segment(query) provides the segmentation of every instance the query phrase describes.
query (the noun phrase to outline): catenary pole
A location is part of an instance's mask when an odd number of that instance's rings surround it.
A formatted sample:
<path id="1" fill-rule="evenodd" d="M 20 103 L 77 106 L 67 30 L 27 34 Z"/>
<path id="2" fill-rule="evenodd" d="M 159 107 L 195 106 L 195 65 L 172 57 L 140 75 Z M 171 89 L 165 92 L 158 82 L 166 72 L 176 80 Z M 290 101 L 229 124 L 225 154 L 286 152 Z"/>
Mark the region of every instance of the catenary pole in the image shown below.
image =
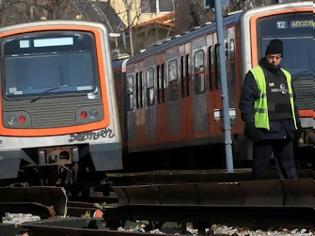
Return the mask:
<path id="1" fill-rule="evenodd" d="M 221 93 L 223 108 L 223 115 L 224 123 L 223 127 L 224 131 L 225 144 L 226 164 L 228 173 L 234 173 L 233 163 L 232 146 L 231 131 L 231 127 L 229 113 L 230 108 L 229 107 L 229 102 L 227 84 L 227 77 L 225 60 L 224 41 L 222 11 L 221 0 L 215 0 L 215 16 L 216 20 L 217 36 L 219 47 L 220 70 L 221 88 Z"/>

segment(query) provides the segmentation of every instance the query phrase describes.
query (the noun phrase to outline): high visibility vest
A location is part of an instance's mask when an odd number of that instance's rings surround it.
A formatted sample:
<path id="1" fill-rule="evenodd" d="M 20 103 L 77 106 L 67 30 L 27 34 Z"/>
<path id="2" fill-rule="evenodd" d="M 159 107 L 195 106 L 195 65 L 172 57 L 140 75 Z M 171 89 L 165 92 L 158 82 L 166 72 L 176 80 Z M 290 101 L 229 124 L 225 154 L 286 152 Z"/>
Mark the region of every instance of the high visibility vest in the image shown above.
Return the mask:
<path id="1" fill-rule="evenodd" d="M 259 93 L 259 97 L 255 102 L 254 106 L 255 112 L 255 127 L 258 128 L 263 128 L 269 130 L 270 130 L 269 116 L 268 111 L 268 105 L 267 94 L 265 76 L 261 66 L 257 65 L 259 66 L 254 67 L 251 71 L 256 81 L 257 86 L 260 94 Z M 281 69 L 285 76 L 286 77 L 290 99 L 291 110 L 294 123 L 295 129 L 297 129 L 296 119 L 295 114 L 294 101 L 292 89 L 291 84 L 291 76 L 289 72 L 281 68 Z"/>

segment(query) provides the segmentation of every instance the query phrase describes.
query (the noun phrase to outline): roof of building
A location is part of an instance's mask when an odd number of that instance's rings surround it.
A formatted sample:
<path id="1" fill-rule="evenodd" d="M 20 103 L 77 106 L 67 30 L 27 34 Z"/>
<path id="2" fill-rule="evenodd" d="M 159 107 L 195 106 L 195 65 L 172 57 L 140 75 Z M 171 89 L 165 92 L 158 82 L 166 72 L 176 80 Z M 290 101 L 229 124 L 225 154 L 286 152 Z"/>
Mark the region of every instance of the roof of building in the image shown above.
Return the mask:
<path id="1" fill-rule="evenodd" d="M 175 13 L 174 12 L 170 12 L 158 17 L 156 17 L 152 19 L 138 24 L 132 27 L 135 27 L 133 28 L 145 27 L 151 25 L 157 25 L 170 27 L 174 27 L 175 15 Z"/>
<path id="2" fill-rule="evenodd" d="M 109 32 L 117 32 L 123 29 L 125 29 L 125 25 L 121 20 L 112 7 L 109 2 L 79 2 L 78 1 L 77 6 L 81 12 L 84 12 L 84 16 L 89 20 L 99 22 L 104 24 L 107 28 Z"/>

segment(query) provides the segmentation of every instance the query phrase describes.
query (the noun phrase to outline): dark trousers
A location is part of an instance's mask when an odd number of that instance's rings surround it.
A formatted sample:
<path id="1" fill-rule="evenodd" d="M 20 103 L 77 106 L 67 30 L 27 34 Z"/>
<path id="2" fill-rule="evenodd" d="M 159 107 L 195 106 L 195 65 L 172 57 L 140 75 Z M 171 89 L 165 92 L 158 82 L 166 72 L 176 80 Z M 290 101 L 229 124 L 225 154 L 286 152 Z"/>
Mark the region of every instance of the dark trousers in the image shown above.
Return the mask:
<path id="1" fill-rule="evenodd" d="M 263 177 L 266 173 L 270 166 L 270 160 L 273 152 L 279 171 L 280 178 L 285 179 L 297 179 L 297 173 L 295 163 L 293 145 L 293 140 L 262 140 L 254 143 L 253 150 L 253 173 L 255 178 Z"/>

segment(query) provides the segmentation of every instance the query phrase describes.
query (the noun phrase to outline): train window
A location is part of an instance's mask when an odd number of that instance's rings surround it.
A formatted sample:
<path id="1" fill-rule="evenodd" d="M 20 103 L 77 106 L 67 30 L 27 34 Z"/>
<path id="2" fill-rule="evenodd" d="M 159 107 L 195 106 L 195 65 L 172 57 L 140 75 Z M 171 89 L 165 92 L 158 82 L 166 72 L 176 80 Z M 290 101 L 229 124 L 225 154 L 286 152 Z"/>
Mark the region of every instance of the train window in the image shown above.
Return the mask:
<path id="1" fill-rule="evenodd" d="M 220 65 L 219 48 L 219 44 L 216 44 L 215 47 L 215 89 L 219 89 L 220 85 L 221 74 L 220 73 Z"/>
<path id="2" fill-rule="evenodd" d="M 235 46 L 234 39 L 230 39 L 229 48 L 229 54 L 230 60 L 234 62 L 235 54 Z"/>
<path id="3" fill-rule="evenodd" d="M 225 51 L 225 57 L 227 58 L 229 55 L 229 44 L 226 38 L 224 41 L 225 49 L 224 47 Z"/>
<path id="4" fill-rule="evenodd" d="M 146 72 L 146 96 L 147 106 L 151 106 L 155 104 L 154 86 L 154 69 L 152 68 L 148 68 Z"/>
<path id="5" fill-rule="evenodd" d="M 162 101 L 164 104 L 165 100 L 165 76 L 164 63 L 162 63 L 161 66 L 161 80 L 162 96 Z"/>
<path id="6" fill-rule="evenodd" d="M 300 77 L 304 74 L 314 77 L 314 50 L 314 26 L 314 15 L 312 11 L 308 11 L 306 12 L 294 12 L 287 14 L 283 14 L 260 18 L 257 22 L 257 40 L 258 46 L 257 50 L 258 57 L 263 57 L 267 46 L 270 40 L 276 38 L 282 40 L 285 51 L 285 55 L 282 60 L 281 63 L 285 68 L 289 70 L 292 75 Z"/>
<path id="7" fill-rule="evenodd" d="M 136 108 L 138 109 L 140 107 L 139 98 L 139 74 L 137 71 L 136 76 Z"/>
<path id="8" fill-rule="evenodd" d="M 231 99 L 229 99 L 230 107 L 235 107 L 235 99 L 232 99 L 236 96 L 235 92 L 236 88 L 235 79 L 235 35 L 235 28 L 233 27 L 231 27 L 227 29 L 227 36 L 226 40 L 227 44 L 227 60 L 226 58 L 227 66 L 227 70 L 228 68 L 227 75 L 229 77 L 226 77 L 230 80 L 228 88 L 229 92 L 229 95 Z"/>
<path id="9" fill-rule="evenodd" d="M 194 53 L 194 74 L 193 78 L 194 84 L 194 88 L 195 94 L 200 94 L 204 92 L 205 90 L 205 79 L 204 60 L 204 51 L 202 50 L 200 50 Z"/>
<path id="10" fill-rule="evenodd" d="M 134 77 L 131 75 L 130 74 L 127 78 L 127 107 L 128 111 L 130 111 L 134 110 Z"/>
<path id="11" fill-rule="evenodd" d="M 189 54 L 187 54 L 185 60 L 185 70 L 186 84 L 186 88 L 187 96 L 189 96 L 189 77 L 190 79 L 189 75 L 190 61 Z"/>
<path id="12" fill-rule="evenodd" d="M 184 71 L 184 56 L 181 56 L 180 63 L 180 68 L 181 84 L 181 92 L 183 99 L 185 96 L 185 78 L 184 74 L 185 76 Z"/>
<path id="13" fill-rule="evenodd" d="M 230 39 L 229 42 L 229 52 L 228 56 L 229 68 L 229 72 L 230 72 L 229 76 L 232 82 L 233 81 L 235 80 L 235 56 L 234 43 L 234 39 Z"/>
<path id="14" fill-rule="evenodd" d="M 50 94 L 55 95 L 69 93 L 86 93 L 93 92 L 97 93 L 98 89 L 98 73 L 96 59 L 95 41 L 94 37 L 91 33 L 79 32 L 64 32 L 57 31 L 53 32 L 29 33 L 7 38 L 2 41 L 2 45 L 4 60 L 3 87 L 5 95 L 10 98 L 25 96 L 36 96 L 46 91 Z"/>
<path id="15" fill-rule="evenodd" d="M 140 71 L 139 76 L 139 96 L 140 94 L 139 99 L 139 107 L 142 108 L 143 108 L 143 82 L 142 71 Z"/>
<path id="16" fill-rule="evenodd" d="M 213 52 L 212 54 L 213 50 L 213 48 L 211 45 L 208 49 L 208 71 L 209 69 L 208 75 L 209 79 L 208 77 L 209 83 L 209 90 L 211 91 L 213 90 L 213 86 L 212 81 L 213 80 L 212 75 L 212 66 L 213 62 L 212 58 Z"/>
<path id="17" fill-rule="evenodd" d="M 171 60 L 168 64 L 168 74 L 169 82 L 173 82 L 177 80 L 178 78 L 178 71 L 177 60 L 175 59 L 173 60 Z"/>
<path id="18" fill-rule="evenodd" d="M 174 60 L 169 61 L 168 65 L 168 69 L 169 87 L 169 99 L 170 101 L 174 101 L 178 99 L 178 64 L 176 59 L 172 59 Z"/>
<path id="19" fill-rule="evenodd" d="M 160 81 L 161 77 L 160 79 L 161 75 L 160 70 L 160 65 L 157 65 L 156 69 L 157 77 L 156 76 L 157 80 L 156 78 L 157 86 L 157 102 L 160 103 L 161 99 L 160 101 L 161 97 L 161 93 L 160 95 L 161 87 L 160 89 L 161 83 Z"/>

